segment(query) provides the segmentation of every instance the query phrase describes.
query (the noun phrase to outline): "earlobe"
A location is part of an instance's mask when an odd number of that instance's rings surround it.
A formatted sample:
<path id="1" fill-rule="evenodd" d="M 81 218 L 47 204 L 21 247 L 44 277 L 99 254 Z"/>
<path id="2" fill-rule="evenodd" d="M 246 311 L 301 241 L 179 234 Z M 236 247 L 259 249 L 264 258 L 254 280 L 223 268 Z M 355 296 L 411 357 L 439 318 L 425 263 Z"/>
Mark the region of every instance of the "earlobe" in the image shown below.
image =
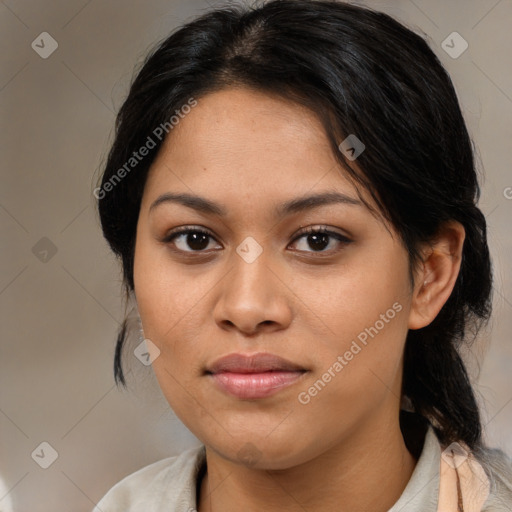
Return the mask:
<path id="1" fill-rule="evenodd" d="M 430 241 L 423 251 L 423 262 L 421 270 L 416 273 L 408 325 L 409 329 L 419 329 L 428 325 L 433 321 L 448 299 L 452 292 L 460 270 L 465 233 L 464 227 L 458 221 L 447 221 L 440 229 L 434 240 Z"/>

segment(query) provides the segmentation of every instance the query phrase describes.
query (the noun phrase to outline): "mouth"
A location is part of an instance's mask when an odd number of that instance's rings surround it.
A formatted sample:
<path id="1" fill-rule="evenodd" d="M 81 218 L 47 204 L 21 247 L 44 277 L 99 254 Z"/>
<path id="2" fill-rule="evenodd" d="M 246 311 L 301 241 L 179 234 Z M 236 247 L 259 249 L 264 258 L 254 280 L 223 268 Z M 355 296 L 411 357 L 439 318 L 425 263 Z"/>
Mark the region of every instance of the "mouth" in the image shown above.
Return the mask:
<path id="1" fill-rule="evenodd" d="M 259 353 L 254 355 L 232 354 L 219 359 L 204 372 L 221 391 L 241 399 L 258 399 L 268 397 L 297 382 L 308 370 L 296 364 L 274 355 L 266 353 Z"/>

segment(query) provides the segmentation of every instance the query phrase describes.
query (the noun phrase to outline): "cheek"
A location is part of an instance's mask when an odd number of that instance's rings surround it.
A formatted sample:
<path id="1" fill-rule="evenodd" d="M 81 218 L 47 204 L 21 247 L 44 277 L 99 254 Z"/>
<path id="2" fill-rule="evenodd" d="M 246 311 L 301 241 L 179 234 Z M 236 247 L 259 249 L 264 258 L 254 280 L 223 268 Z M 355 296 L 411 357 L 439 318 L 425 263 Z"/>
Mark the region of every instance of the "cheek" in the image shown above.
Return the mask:
<path id="1" fill-rule="evenodd" d="M 137 243 L 135 252 L 134 269 L 134 275 L 135 295 L 145 334 L 150 340 L 153 336 L 155 342 L 160 345 L 175 332 L 182 328 L 194 318 L 194 310 L 204 293 L 202 284 L 204 280 L 194 280 L 187 276 L 187 269 L 180 269 L 171 264 L 165 247 L 160 247 L 146 242 L 142 234 Z"/>
<path id="2" fill-rule="evenodd" d="M 318 344 L 315 348 L 315 370 L 308 382 L 299 390 L 296 398 L 299 410 L 305 415 L 306 421 L 314 420 L 311 425 L 328 438 L 336 438 L 337 432 L 349 429 L 372 411 L 378 410 L 382 405 L 400 394 L 401 363 L 405 338 L 407 333 L 407 308 L 400 302 L 392 302 L 392 296 L 378 300 L 382 307 L 375 307 L 371 300 L 366 310 L 356 309 L 344 304 L 346 314 L 331 325 L 335 334 L 330 336 L 330 344 Z M 331 411 L 331 416 L 327 416 L 324 411 Z"/>
<path id="3" fill-rule="evenodd" d="M 342 397 L 368 396 L 370 400 L 393 385 L 398 372 L 408 328 L 408 313 L 410 306 L 408 287 L 407 260 L 402 251 L 380 261 L 389 261 L 387 267 L 370 258 L 350 267 L 350 271 L 337 273 L 336 277 L 319 284 L 312 289 L 307 303 L 326 327 L 323 342 L 315 345 L 317 366 L 315 377 L 321 380 L 317 387 L 322 387 L 327 382 L 330 389 L 326 394 L 322 389 L 323 401 L 338 400 Z"/>
<path id="4" fill-rule="evenodd" d="M 191 269 L 180 269 L 171 263 L 165 247 L 160 247 L 146 242 L 141 235 L 136 246 L 134 265 L 134 274 L 135 294 L 145 337 L 151 340 L 160 349 L 160 354 L 154 361 L 152 366 L 163 392 L 173 408 L 181 409 L 180 403 L 186 399 L 196 384 L 195 377 L 200 371 L 201 340 L 200 336 L 202 317 L 201 312 L 207 298 L 207 293 L 214 285 L 217 280 L 206 273 L 199 279 L 191 276 Z"/>
<path id="5" fill-rule="evenodd" d="M 317 283 L 308 293 L 305 302 L 318 316 L 325 323 L 332 335 L 341 336 L 344 340 L 354 338 L 377 323 L 377 331 L 388 332 L 404 322 L 409 301 L 406 277 L 404 271 L 396 272 L 371 264 L 366 265 L 363 261 L 360 265 L 351 267 L 349 271 L 339 273 L 324 282 Z M 364 342 L 364 334 L 360 337 Z"/>

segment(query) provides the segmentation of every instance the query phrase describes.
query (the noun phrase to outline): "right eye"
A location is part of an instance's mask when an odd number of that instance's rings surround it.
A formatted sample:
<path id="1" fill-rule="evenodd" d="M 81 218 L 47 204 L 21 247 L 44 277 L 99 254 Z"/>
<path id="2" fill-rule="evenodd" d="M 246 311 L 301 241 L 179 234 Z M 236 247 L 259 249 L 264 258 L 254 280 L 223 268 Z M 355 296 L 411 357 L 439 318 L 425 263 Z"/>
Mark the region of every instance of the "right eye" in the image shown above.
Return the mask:
<path id="1" fill-rule="evenodd" d="M 163 241 L 168 244 L 172 244 L 178 251 L 190 253 L 203 253 L 209 244 L 209 239 L 214 239 L 213 235 L 209 232 L 197 227 L 186 226 L 186 227 L 179 228 L 167 234 Z"/>

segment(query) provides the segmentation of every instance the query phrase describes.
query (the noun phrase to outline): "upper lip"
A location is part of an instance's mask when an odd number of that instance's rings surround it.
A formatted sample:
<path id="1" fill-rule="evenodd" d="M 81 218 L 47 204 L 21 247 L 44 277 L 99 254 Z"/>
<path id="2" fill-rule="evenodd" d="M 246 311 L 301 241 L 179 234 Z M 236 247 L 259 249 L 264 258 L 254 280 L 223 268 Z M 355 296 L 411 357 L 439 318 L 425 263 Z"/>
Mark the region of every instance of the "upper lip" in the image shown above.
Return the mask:
<path id="1" fill-rule="evenodd" d="M 223 372 L 244 373 L 258 373 L 270 371 L 305 371 L 304 368 L 287 360 L 275 355 L 267 353 L 260 353 L 248 355 L 233 353 L 218 359 L 210 366 L 207 369 L 207 373 L 219 373 Z"/>

